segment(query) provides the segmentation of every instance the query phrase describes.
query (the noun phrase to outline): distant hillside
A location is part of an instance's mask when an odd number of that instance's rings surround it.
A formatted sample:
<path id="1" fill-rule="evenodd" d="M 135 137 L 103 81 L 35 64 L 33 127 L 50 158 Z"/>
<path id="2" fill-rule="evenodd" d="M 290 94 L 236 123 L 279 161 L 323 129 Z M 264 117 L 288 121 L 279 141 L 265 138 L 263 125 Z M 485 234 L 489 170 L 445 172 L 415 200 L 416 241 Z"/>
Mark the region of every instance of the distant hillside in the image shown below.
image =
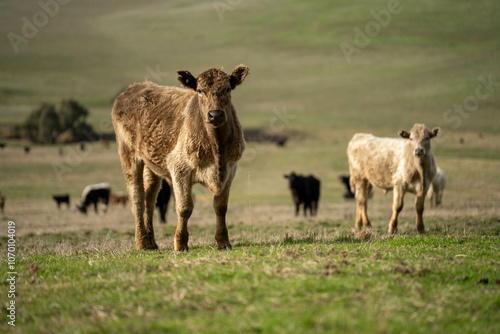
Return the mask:
<path id="1" fill-rule="evenodd" d="M 128 83 L 148 79 L 165 85 L 177 85 L 176 70 L 187 69 L 196 74 L 211 66 L 231 68 L 243 62 L 251 68 L 248 80 L 234 94 L 241 120 L 246 126 L 267 127 L 274 116 L 273 111 L 285 109 L 297 118 L 288 125 L 323 138 L 337 128 L 385 129 L 411 125 L 418 120 L 450 130 L 500 132 L 500 90 L 497 84 L 487 98 L 470 107 L 474 110 L 466 114 L 448 109 L 474 95 L 482 80 L 500 81 L 500 2 L 442 1 L 377 1 L 234 1 L 120 1 L 72 1 L 64 5 L 41 7 L 36 0 L 22 2 L 0 1 L 0 114 L 0 128 L 22 120 L 33 107 L 44 101 L 55 103 L 64 98 L 75 98 L 91 108 L 94 126 L 109 115 L 112 97 Z"/>

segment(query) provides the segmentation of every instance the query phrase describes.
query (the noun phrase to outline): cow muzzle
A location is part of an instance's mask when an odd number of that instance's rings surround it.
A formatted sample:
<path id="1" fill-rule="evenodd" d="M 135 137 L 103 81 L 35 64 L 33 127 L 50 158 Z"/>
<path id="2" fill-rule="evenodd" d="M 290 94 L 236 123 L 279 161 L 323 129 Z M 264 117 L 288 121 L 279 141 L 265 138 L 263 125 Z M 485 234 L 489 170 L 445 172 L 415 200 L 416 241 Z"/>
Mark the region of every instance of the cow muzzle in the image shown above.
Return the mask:
<path id="1" fill-rule="evenodd" d="M 224 111 L 220 110 L 211 110 L 213 111 L 209 111 L 207 115 L 208 123 L 216 127 L 220 126 L 226 121 L 226 117 Z"/>
<path id="2" fill-rule="evenodd" d="M 414 151 L 414 155 L 419 158 L 424 156 L 425 154 L 425 149 L 421 148 L 416 148 Z"/>

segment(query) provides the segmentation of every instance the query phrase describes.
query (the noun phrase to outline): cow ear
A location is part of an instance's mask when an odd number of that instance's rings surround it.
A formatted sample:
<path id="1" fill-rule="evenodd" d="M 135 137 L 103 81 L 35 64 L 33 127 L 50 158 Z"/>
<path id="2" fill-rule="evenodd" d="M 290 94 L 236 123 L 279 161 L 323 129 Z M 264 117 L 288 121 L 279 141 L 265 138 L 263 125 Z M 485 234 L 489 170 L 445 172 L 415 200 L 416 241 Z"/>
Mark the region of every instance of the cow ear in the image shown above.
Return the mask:
<path id="1" fill-rule="evenodd" d="M 195 77 L 188 71 L 178 71 L 178 81 L 181 83 L 183 87 L 188 88 L 195 90 L 196 90 L 197 86 L 197 81 Z"/>
<path id="2" fill-rule="evenodd" d="M 439 127 L 436 127 L 435 129 L 434 127 L 430 133 L 430 138 L 436 137 L 441 130 Z"/>
<path id="3" fill-rule="evenodd" d="M 240 65 L 235 68 L 230 77 L 230 81 L 231 89 L 233 89 L 233 90 L 244 81 L 245 77 L 248 75 L 249 71 L 248 67 L 247 67 L 243 65 Z"/>
<path id="4" fill-rule="evenodd" d="M 399 132 L 399 136 L 403 138 L 408 139 L 410 137 L 410 133 L 404 130 L 400 130 Z"/>

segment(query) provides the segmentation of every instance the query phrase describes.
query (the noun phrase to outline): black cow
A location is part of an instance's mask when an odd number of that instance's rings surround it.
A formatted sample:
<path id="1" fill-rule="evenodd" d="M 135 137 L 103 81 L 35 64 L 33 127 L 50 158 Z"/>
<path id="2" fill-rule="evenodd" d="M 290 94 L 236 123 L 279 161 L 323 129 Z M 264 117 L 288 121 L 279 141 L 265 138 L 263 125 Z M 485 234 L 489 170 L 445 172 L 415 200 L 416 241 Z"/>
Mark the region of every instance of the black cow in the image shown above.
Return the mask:
<path id="1" fill-rule="evenodd" d="M 77 205 L 77 209 L 82 213 L 87 214 L 87 207 L 92 204 L 94 204 L 96 214 L 98 213 L 97 204 L 99 201 L 106 205 L 105 206 L 104 212 L 106 212 L 108 207 L 110 192 L 111 194 L 111 186 L 107 183 L 101 183 L 99 184 L 90 185 L 85 187 L 82 193 L 82 197 L 81 204 Z"/>
<path id="2" fill-rule="evenodd" d="M 312 175 L 303 177 L 305 176 L 298 175 L 293 172 L 289 175 L 284 175 L 285 178 L 289 180 L 289 188 L 291 189 L 292 195 L 293 200 L 296 207 L 296 212 L 295 210 L 296 217 L 299 213 L 300 205 L 304 202 L 304 216 L 307 216 L 307 209 L 309 209 L 311 217 L 317 214 L 319 198 L 320 196 L 320 181 Z"/>
<path id="3" fill-rule="evenodd" d="M 350 175 L 343 175 L 339 176 L 340 181 L 343 183 L 346 188 L 346 191 L 343 196 L 346 199 L 353 199 L 355 198 L 355 194 L 352 190 L 350 186 Z M 370 191 L 368 194 L 368 198 L 372 198 L 373 196 L 373 189 L 372 187 Z"/>
<path id="4" fill-rule="evenodd" d="M 70 207 L 70 198 L 69 194 L 66 194 L 62 195 L 54 195 L 52 196 L 53 198 L 57 203 L 57 208 L 60 209 L 61 203 L 66 203 L 69 209 Z"/>
<path id="5" fill-rule="evenodd" d="M 162 185 L 157 197 L 156 206 L 159 210 L 161 223 L 166 223 L 166 217 L 167 209 L 171 194 L 171 188 L 169 184 L 167 183 L 165 179 L 162 179 Z"/>
<path id="6" fill-rule="evenodd" d="M 339 176 L 340 181 L 343 183 L 346 189 L 346 191 L 343 196 L 346 199 L 354 199 L 355 195 L 351 190 L 350 183 L 350 176 L 348 175 L 343 175 Z"/>

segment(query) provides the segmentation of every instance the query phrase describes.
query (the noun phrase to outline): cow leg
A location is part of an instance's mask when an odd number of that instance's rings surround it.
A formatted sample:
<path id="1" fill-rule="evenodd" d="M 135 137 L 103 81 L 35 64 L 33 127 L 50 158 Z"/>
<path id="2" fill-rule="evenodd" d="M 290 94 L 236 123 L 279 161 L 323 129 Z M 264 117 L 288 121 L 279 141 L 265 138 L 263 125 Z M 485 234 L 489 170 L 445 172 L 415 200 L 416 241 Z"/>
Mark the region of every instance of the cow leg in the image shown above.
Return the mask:
<path id="1" fill-rule="evenodd" d="M 172 179 L 172 183 L 175 199 L 176 210 L 178 219 L 176 231 L 174 238 L 174 251 L 188 251 L 188 243 L 189 235 L 187 227 L 189 219 L 193 211 L 194 205 L 191 193 L 192 186 L 191 181 L 189 176 L 174 176 Z"/>
<path id="2" fill-rule="evenodd" d="M 295 216 L 297 217 L 299 214 L 300 206 L 300 202 L 296 201 L 295 204 L 296 208 L 295 209 Z"/>
<path id="3" fill-rule="evenodd" d="M 98 214 L 98 206 L 97 208 L 98 201 L 96 198 L 93 203 L 94 205 L 95 213 Z"/>
<path id="4" fill-rule="evenodd" d="M 425 231 L 423 219 L 423 215 L 425 199 L 425 193 L 424 193 L 420 195 L 417 195 L 415 199 L 416 217 L 416 225 L 417 231 L 421 234 L 425 233 Z"/>
<path id="5" fill-rule="evenodd" d="M 163 203 L 161 205 L 160 203 L 159 209 L 160 219 L 161 223 L 166 224 L 166 217 L 167 205 Z"/>
<path id="6" fill-rule="evenodd" d="M 439 186 L 435 185 L 437 186 L 433 186 L 433 193 L 432 195 L 431 208 L 433 205 L 436 206 L 436 207 L 441 204 L 441 200 L 442 192 L 439 187 Z"/>
<path id="7" fill-rule="evenodd" d="M 310 201 L 307 202 L 307 207 L 309 210 L 309 215 L 312 216 L 313 216 L 312 209 L 312 202 Z M 306 214 L 305 215 L 306 217 Z"/>
<path id="8" fill-rule="evenodd" d="M 441 205 L 442 201 L 443 191 L 443 189 L 441 189 L 438 187 L 436 187 L 436 196 L 435 205 L 436 207 L 440 205 Z"/>
<path id="9" fill-rule="evenodd" d="M 361 211 L 365 204 L 364 201 L 366 201 L 363 196 L 363 192 L 362 185 L 355 184 L 356 189 L 355 193 L 356 203 L 356 215 L 355 222 L 356 230 L 360 231 L 361 229 L 362 231 L 362 218 Z"/>
<path id="10" fill-rule="evenodd" d="M 109 204 L 109 192 L 106 197 L 103 199 L 104 207 L 105 205 L 104 210 L 104 211 L 102 212 L 107 213 L 108 208 Z"/>
<path id="11" fill-rule="evenodd" d="M 213 206 L 216 217 L 216 228 L 215 239 L 219 250 L 226 249 L 232 249 L 232 247 L 229 240 L 227 227 L 226 226 L 226 216 L 231 182 L 228 180 L 228 184 L 222 193 L 219 195 L 214 196 L 213 202 Z"/>
<path id="12" fill-rule="evenodd" d="M 152 241 L 155 242 L 154 232 L 153 225 L 153 218 L 156 200 L 160 188 L 161 182 L 161 178 L 153 172 L 149 168 L 145 166 L 143 174 L 143 178 L 145 197 L 145 212 L 144 217 L 145 227 L 147 234 Z"/>
<path id="13" fill-rule="evenodd" d="M 397 231 L 398 220 L 398 216 L 402 209 L 403 209 L 404 203 L 403 199 L 404 199 L 403 193 L 402 189 L 394 187 L 393 192 L 393 204 L 391 220 L 390 220 L 388 232 L 390 234 L 395 234 Z"/>
<path id="14" fill-rule="evenodd" d="M 371 229 L 371 224 L 368 218 L 367 213 L 367 202 L 370 186 L 367 180 L 363 180 L 356 183 L 356 200 L 357 204 L 356 217 L 356 229 L 361 231 L 362 226 L 366 229 Z"/>
<path id="15" fill-rule="evenodd" d="M 150 249 L 157 249 L 158 247 L 152 235 L 148 234 L 144 222 L 145 202 L 144 204 L 145 194 L 143 180 L 143 176 L 144 162 L 140 161 L 135 161 L 131 159 L 132 161 L 124 161 L 122 156 L 122 164 L 125 176 L 131 209 L 134 215 L 136 224 L 135 241 L 137 250 Z"/>

